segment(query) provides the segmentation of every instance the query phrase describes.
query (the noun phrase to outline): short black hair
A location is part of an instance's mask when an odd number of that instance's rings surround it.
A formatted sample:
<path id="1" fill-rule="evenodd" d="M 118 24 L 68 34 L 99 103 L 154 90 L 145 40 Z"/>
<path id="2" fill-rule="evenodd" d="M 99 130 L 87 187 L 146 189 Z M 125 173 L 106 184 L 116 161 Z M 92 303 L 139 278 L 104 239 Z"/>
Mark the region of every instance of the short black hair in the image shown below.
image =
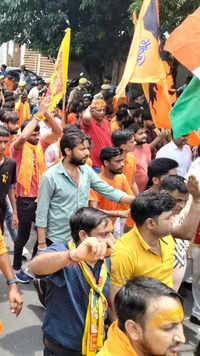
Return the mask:
<path id="1" fill-rule="evenodd" d="M 30 123 L 32 119 L 26 119 L 28 120 L 24 120 L 21 126 L 21 133 L 23 131 L 26 126 Z M 34 131 L 38 131 L 39 133 L 40 129 L 40 125 L 38 123 L 37 125 L 34 130 Z"/>
<path id="2" fill-rule="evenodd" d="M 86 139 L 85 133 L 83 132 L 79 129 L 74 127 L 75 128 L 66 130 L 61 139 L 60 143 L 60 147 L 62 154 L 64 157 L 66 156 L 65 149 L 68 148 L 72 150 L 72 149 L 78 145 L 83 143 Z"/>
<path id="3" fill-rule="evenodd" d="M 163 283 L 156 279 L 148 277 L 144 277 L 135 277 L 127 281 L 127 282 L 117 293 L 114 301 L 116 314 L 117 314 L 119 328 L 124 332 L 125 330 L 125 322 L 128 320 L 132 320 L 144 327 L 145 315 L 150 301 L 163 297 L 167 297 L 171 298 L 176 299 L 182 304 L 182 300 L 179 294 L 169 287 Z"/>
<path id="4" fill-rule="evenodd" d="M 135 117 L 139 117 L 141 115 L 143 117 L 144 110 L 140 108 L 138 109 L 132 114 L 132 118 L 134 119 Z"/>
<path id="5" fill-rule="evenodd" d="M 139 129 L 143 129 L 144 128 L 144 124 L 142 120 L 142 122 L 132 122 L 130 119 L 130 123 L 127 128 L 132 131 L 136 134 Z"/>
<path id="6" fill-rule="evenodd" d="M 109 161 L 113 158 L 122 154 L 123 152 L 123 151 L 116 147 L 108 146 L 104 147 L 101 151 L 100 155 L 100 159 L 103 165 L 105 160 Z"/>
<path id="7" fill-rule="evenodd" d="M 122 144 L 126 144 L 129 140 L 131 140 L 134 135 L 134 132 L 129 130 L 116 130 L 112 132 L 111 139 L 112 143 L 115 147 L 119 147 L 119 149 Z"/>
<path id="8" fill-rule="evenodd" d="M 112 75 L 110 74 L 105 74 L 104 77 L 104 79 L 108 79 L 110 82 L 112 79 Z"/>
<path id="9" fill-rule="evenodd" d="M 169 171 L 170 170 L 178 167 L 178 163 L 175 160 L 167 158 L 158 158 L 151 161 L 148 166 L 148 176 L 149 180 L 148 181 L 147 188 L 151 187 L 153 183 L 152 181 L 153 177 L 158 177 L 158 178 L 165 174 L 167 174 Z"/>
<path id="10" fill-rule="evenodd" d="M 171 197 L 169 193 L 165 192 L 156 191 L 152 190 L 152 191 L 140 193 L 134 200 L 131 205 L 131 216 L 132 218 L 135 222 L 138 227 L 142 226 L 147 218 L 154 218 L 158 217 L 164 212 L 170 211 L 175 205 L 175 200 Z"/>
<path id="11" fill-rule="evenodd" d="M 0 125 L 0 137 L 9 137 L 10 135 L 9 131 L 6 127 L 1 124 Z"/>
<path id="12" fill-rule="evenodd" d="M 19 121 L 19 118 L 17 112 L 13 111 L 5 111 L 4 116 L 5 119 L 8 124 L 10 122 L 15 123 Z"/>
<path id="13" fill-rule="evenodd" d="M 108 215 L 102 211 L 94 208 L 83 207 L 78 210 L 70 219 L 70 226 L 72 237 L 76 245 L 80 244 L 79 243 L 79 234 L 80 230 L 84 230 L 89 236 L 91 232 L 91 231 L 99 225 L 104 221 L 109 224 L 110 220 L 110 219 Z"/>
<path id="14" fill-rule="evenodd" d="M 130 103 L 128 107 L 129 110 L 135 110 L 140 109 L 141 106 L 137 103 L 133 102 L 134 103 Z"/>
<path id="15" fill-rule="evenodd" d="M 182 176 L 176 175 L 170 175 L 166 177 L 165 177 L 161 183 L 160 188 L 160 190 L 164 190 L 172 192 L 176 190 L 178 190 L 178 192 L 183 194 L 187 194 L 188 192 L 185 182 L 185 180 Z"/>
<path id="16" fill-rule="evenodd" d="M 127 109 L 123 107 L 124 108 L 118 108 L 118 111 L 116 113 L 116 118 L 117 122 L 121 122 L 123 118 L 127 117 L 127 120 L 129 116 L 128 111 Z"/>

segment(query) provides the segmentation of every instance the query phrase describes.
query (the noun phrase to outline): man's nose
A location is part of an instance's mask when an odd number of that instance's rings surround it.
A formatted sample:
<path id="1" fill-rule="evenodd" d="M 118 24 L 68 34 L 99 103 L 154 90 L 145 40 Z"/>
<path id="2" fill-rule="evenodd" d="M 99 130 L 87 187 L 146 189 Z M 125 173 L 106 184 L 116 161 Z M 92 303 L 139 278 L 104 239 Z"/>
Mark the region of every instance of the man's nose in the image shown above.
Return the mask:
<path id="1" fill-rule="evenodd" d="M 176 330 L 176 335 L 174 336 L 174 340 L 178 343 L 184 344 L 186 340 L 184 334 L 183 327 L 182 323 Z"/>

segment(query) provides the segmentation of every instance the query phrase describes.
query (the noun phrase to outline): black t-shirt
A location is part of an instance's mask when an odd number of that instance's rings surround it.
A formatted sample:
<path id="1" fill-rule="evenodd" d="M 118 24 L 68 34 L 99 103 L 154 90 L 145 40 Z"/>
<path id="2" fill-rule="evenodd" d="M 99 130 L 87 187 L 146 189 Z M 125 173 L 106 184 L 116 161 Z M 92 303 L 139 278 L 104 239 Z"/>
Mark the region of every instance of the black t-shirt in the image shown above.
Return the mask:
<path id="1" fill-rule="evenodd" d="M 4 199 L 8 193 L 11 185 L 16 184 L 16 162 L 13 160 L 7 157 L 6 156 L 2 165 L 0 165 L 0 199 Z"/>

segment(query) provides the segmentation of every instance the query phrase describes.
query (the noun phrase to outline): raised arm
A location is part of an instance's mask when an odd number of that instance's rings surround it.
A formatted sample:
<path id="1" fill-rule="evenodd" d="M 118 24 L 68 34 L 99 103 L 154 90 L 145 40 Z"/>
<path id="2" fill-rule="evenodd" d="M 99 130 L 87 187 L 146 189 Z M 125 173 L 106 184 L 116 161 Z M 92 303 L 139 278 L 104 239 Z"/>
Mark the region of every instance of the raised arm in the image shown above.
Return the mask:
<path id="1" fill-rule="evenodd" d="M 192 201 L 191 206 L 189 212 L 185 217 L 182 224 L 178 225 L 173 228 L 172 233 L 173 237 L 185 240 L 191 240 L 195 237 L 197 229 L 200 219 L 200 191 L 199 184 L 197 180 L 194 176 L 190 176 L 187 183 L 187 187 L 188 191 L 192 196 Z"/>
<path id="2" fill-rule="evenodd" d="M 102 259 L 110 255 L 113 247 L 113 241 L 110 239 L 105 239 L 101 241 L 94 237 L 88 237 L 76 248 L 71 250 L 50 252 L 43 253 L 36 257 L 31 261 L 30 266 L 32 272 L 38 275 L 49 275 L 55 273 L 60 270 L 69 265 L 78 263 L 82 261 L 92 261 Z M 51 263 L 48 262 L 51 261 Z"/>

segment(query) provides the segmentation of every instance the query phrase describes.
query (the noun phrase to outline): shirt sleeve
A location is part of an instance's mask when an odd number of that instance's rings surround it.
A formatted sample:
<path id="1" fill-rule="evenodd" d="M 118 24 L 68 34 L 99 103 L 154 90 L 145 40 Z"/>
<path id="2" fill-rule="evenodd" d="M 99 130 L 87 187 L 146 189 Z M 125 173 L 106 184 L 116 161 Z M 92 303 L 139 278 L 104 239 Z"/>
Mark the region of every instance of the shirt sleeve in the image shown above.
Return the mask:
<path id="1" fill-rule="evenodd" d="M 120 251 L 115 250 L 111 257 L 111 283 L 112 285 L 120 288 L 122 286 L 127 282 L 127 280 L 134 276 L 134 261 L 130 258 L 126 252 L 127 251 L 118 250 Z"/>
<path id="2" fill-rule="evenodd" d="M 41 178 L 39 186 L 39 190 L 37 207 L 36 216 L 36 226 L 44 228 L 48 227 L 47 226 L 47 220 L 50 202 L 54 192 L 54 183 L 53 179 L 45 174 L 41 177 Z"/>
<path id="3" fill-rule="evenodd" d="M 92 168 L 88 166 L 89 173 L 90 177 L 90 184 L 91 188 L 98 192 L 100 194 L 107 198 L 107 199 L 115 202 L 118 203 L 120 202 L 120 199 L 126 194 L 122 191 L 117 189 L 115 189 L 108 184 L 104 181 L 94 172 Z"/>
<path id="4" fill-rule="evenodd" d="M 2 255 L 6 253 L 7 253 L 7 249 L 5 244 L 4 237 L 3 237 L 1 229 L 0 230 L 0 255 Z"/>
<path id="5" fill-rule="evenodd" d="M 49 281 L 55 285 L 56 287 L 61 288 L 65 286 L 65 282 L 63 269 L 62 269 L 53 274 L 44 276 L 38 276 L 39 278 L 48 280 Z M 67 246 L 63 244 L 58 244 L 54 243 L 48 247 L 40 252 L 40 254 L 51 253 L 49 252 L 65 251 L 67 250 Z"/>

